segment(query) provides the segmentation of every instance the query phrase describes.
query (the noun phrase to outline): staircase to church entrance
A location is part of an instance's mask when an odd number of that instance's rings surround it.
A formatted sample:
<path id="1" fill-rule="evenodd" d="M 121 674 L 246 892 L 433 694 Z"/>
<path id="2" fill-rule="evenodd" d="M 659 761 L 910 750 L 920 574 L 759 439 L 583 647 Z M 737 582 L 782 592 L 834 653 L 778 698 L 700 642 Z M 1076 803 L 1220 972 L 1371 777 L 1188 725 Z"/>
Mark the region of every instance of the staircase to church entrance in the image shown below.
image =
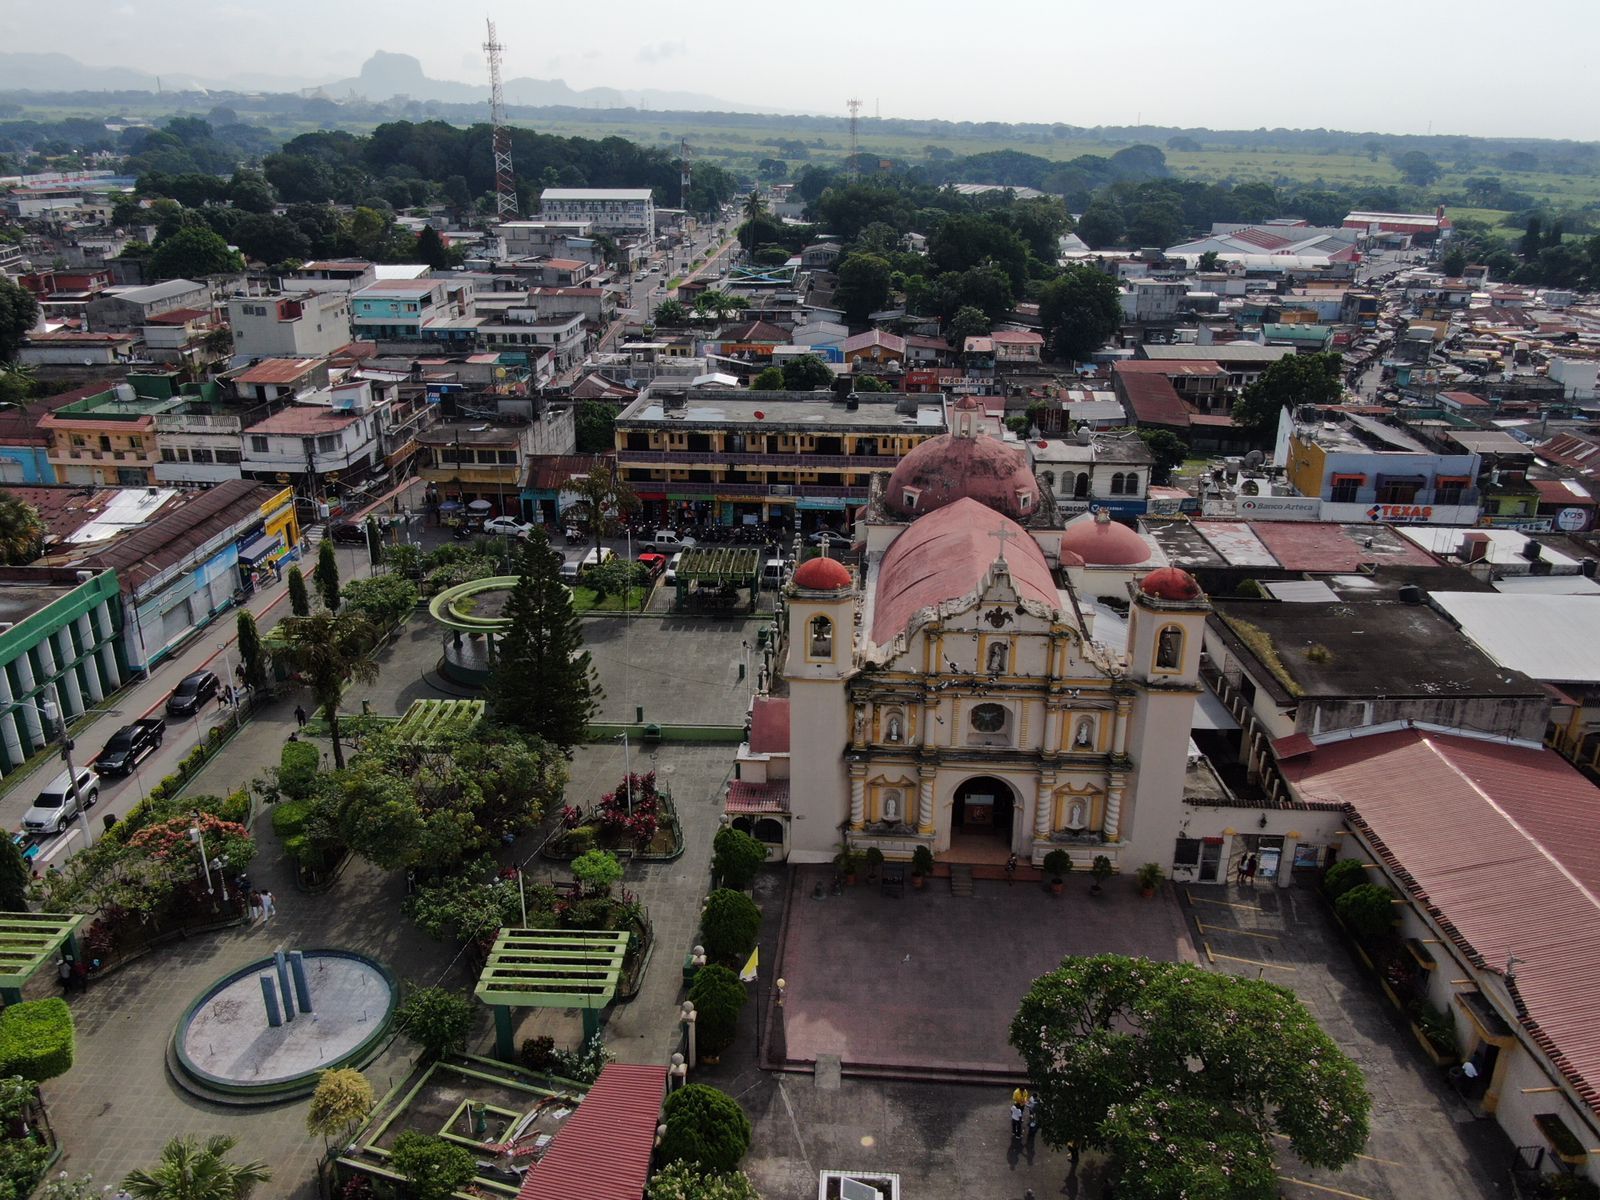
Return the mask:
<path id="1" fill-rule="evenodd" d="M 973 893 L 973 882 L 971 866 L 963 864 L 950 864 L 950 882 L 952 895 L 960 897 L 971 897 Z"/>

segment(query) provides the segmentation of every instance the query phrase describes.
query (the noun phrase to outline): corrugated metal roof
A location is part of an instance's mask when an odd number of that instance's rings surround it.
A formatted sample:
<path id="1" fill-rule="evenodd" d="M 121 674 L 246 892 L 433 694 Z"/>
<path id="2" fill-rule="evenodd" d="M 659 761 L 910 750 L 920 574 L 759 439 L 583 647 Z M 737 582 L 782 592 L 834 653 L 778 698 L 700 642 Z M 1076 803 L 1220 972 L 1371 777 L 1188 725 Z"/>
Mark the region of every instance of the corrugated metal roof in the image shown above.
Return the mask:
<path id="1" fill-rule="evenodd" d="M 1596 1113 L 1600 1113 L 1600 898 L 1600 840 L 1593 835 L 1600 816 L 1600 791 L 1557 754 L 1545 749 L 1408 729 L 1321 746 L 1314 753 L 1279 764 L 1303 799 L 1339 803 L 1412 896 L 1477 967 L 1501 974 L 1512 954 L 1522 961 L 1510 988 L 1520 1004 L 1520 1021 Z"/>
<path id="2" fill-rule="evenodd" d="M 786 697 L 759 696 L 753 701 L 749 744 L 752 752 L 759 754 L 787 754 L 790 750 L 790 700 Z"/>
<path id="3" fill-rule="evenodd" d="M 1600 683 L 1600 608 L 1589 595 L 1516 595 L 1440 591 L 1432 593 L 1433 602 L 1461 627 L 1464 633 L 1496 662 L 1541 681 Z"/>
<path id="4" fill-rule="evenodd" d="M 641 1200 L 644 1194 L 667 1077 L 666 1067 L 609 1063 L 576 1109 L 556 1134 L 545 1154 L 525 1176 L 517 1200 Z"/>

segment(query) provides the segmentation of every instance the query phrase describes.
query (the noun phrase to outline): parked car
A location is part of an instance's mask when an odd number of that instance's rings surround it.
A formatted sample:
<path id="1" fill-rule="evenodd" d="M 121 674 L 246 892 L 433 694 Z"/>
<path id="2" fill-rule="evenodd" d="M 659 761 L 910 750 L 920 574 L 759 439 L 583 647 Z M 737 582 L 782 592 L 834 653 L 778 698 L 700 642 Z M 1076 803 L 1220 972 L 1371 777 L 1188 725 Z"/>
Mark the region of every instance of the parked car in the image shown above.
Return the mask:
<path id="1" fill-rule="evenodd" d="M 359 545 L 365 545 L 367 536 L 364 524 L 342 522 L 331 525 L 327 534 L 336 544 Z"/>
<path id="2" fill-rule="evenodd" d="M 26 831 L 38 834 L 60 834 L 78 815 L 81 803 L 83 811 L 92 808 L 99 798 L 99 778 L 94 770 L 86 767 L 77 770 L 76 777 L 64 769 L 43 788 L 23 817 L 23 826 Z"/>
<path id="3" fill-rule="evenodd" d="M 101 776 L 117 776 L 129 774 L 137 763 L 160 746 L 164 738 L 165 722 L 162 718 L 143 718 L 117 730 L 107 742 L 93 765 Z"/>
<path id="4" fill-rule="evenodd" d="M 582 564 L 578 559 L 564 561 L 560 569 L 560 578 L 569 586 L 575 584 L 578 580 Z"/>
<path id="5" fill-rule="evenodd" d="M 534 524 L 522 521 L 510 516 L 502 516 L 489 519 L 483 524 L 483 532 L 490 535 L 523 538 L 528 538 L 536 527 Z"/>
<path id="6" fill-rule="evenodd" d="M 647 552 L 639 555 L 637 560 L 640 566 L 644 568 L 648 579 L 654 581 L 662 575 L 667 566 L 667 557 L 661 554 Z"/>
<path id="7" fill-rule="evenodd" d="M 682 551 L 672 555 L 663 574 L 663 583 L 669 586 L 674 585 L 676 581 L 676 574 L 683 556 Z"/>
<path id="8" fill-rule="evenodd" d="M 679 551 L 696 546 L 696 541 L 693 537 L 668 529 L 658 529 L 647 539 L 642 544 L 643 549 L 654 552 L 668 552 Z"/>
<path id="9" fill-rule="evenodd" d="M 175 716 L 187 716 L 196 712 L 204 702 L 216 696 L 221 687 L 219 678 L 208 669 L 190 674 L 180 682 L 166 701 L 166 713 Z"/>
<path id="10" fill-rule="evenodd" d="M 780 558 L 769 558 L 764 562 L 761 582 L 763 587 L 775 589 L 781 587 L 787 579 L 792 564 L 788 561 Z"/>

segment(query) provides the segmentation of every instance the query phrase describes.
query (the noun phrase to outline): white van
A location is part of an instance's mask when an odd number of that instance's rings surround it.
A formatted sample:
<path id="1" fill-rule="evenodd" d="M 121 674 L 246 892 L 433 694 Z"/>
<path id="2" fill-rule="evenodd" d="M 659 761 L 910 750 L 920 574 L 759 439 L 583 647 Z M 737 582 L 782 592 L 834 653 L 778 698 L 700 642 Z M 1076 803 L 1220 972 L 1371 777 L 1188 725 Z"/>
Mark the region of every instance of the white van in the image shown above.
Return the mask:
<path id="1" fill-rule="evenodd" d="M 779 557 L 765 560 L 761 580 L 763 587 L 774 589 L 781 587 L 787 578 L 789 564 Z"/>

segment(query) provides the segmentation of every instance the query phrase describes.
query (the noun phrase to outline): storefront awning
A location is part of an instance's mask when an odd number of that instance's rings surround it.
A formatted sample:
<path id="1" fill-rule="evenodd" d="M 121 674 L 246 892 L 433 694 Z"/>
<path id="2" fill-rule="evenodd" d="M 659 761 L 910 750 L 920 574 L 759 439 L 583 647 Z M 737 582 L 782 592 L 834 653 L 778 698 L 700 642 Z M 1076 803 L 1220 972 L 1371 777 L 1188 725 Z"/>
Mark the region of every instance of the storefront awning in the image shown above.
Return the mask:
<path id="1" fill-rule="evenodd" d="M 270 556 L 284 545 L 279 534 L 262 534 L 239 550 L 239 561 L 245 565 L 252 565 Z"/>

